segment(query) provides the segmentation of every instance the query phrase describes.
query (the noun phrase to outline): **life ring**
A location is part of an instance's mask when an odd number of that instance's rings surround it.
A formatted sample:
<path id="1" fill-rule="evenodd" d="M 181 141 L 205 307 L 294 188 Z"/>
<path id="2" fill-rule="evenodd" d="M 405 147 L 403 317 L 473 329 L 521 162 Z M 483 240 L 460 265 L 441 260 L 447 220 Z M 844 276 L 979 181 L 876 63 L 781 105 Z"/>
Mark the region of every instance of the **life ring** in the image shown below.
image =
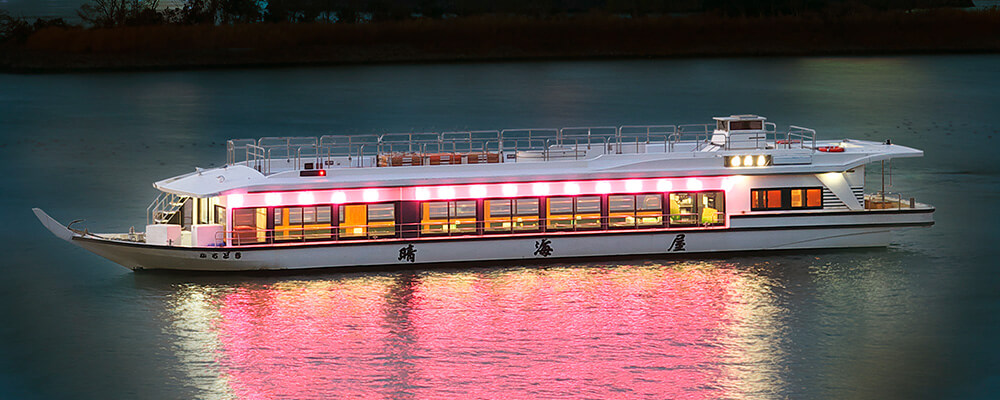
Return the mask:
<path id="1" fill-rule="evenodd" d="M 816 150 L 823 152 L 843 152 L 846 150 L 842 147 L 838 146 L 820 146 L 822 147 L 817 147 Z"/>

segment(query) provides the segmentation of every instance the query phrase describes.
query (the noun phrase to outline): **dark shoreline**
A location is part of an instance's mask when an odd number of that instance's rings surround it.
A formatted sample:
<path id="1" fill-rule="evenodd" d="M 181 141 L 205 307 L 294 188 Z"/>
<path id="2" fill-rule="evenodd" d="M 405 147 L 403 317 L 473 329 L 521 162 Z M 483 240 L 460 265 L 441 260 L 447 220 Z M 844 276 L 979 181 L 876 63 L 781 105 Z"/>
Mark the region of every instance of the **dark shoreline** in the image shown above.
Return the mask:
<path id="1" fill-rule="evenodd" d="M 508 57 L 486 58 L 428 58 L 418 59 L 312 62 L 297 61 L 228 63 L 208 64 L 174 64 L 148 65 L 130 64 L 110 66 L 77 66 L 63 67 L 55 66 L 33 67 L 14 67 L 0 64 L 0 74 L 41 75 L 52 74 L 146 72 L 197 71 L 224 70 L 299 68 L 372 65 L 376 66 L 397 65 L 502 63 L 541 62 L 570 62 L 593 61 L 690 59 L 796 57 L 888 57 L 914 55 L 975 55 L 1000 53 L 999 49 L 979 50 L 932 50 L 892 51 L 873 49 L 867 49 L 862 51 L 796 52 L 786 52 L 762 54 L 700 54 L 636 56 L 585 56 L 573 57 L 561 56 L 520 58 Z"/>
<path id="2" fill-rule="evenodd" d="M 260 24 L 229 26 L 168 26 L 111 28 L 107 29 L 51 28 L 37 32 L 23 43 L 0 46 L 0 73 L 45 73 L 250 68 L 375 64 L 684 58 L 699 57 L 855 56 L 915 54 L 976 54 L 1000 52 L 1000 10 L 977 11 L 944 10 L 924 13 L 888 13 L 840 18 L 804 17 L 723 18 L 703 15 L 679 18 L 662 17 L 626 20 L 605 17 L 568 20 L 476 19 L 347 25 L 313 24 Z"/>

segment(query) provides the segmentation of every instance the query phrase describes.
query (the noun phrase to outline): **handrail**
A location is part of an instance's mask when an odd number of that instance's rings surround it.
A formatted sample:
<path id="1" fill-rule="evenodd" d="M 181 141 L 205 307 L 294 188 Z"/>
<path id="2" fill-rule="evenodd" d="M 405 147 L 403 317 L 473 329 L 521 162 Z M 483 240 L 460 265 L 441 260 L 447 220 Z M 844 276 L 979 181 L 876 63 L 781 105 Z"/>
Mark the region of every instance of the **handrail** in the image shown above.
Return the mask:
<path id="1" fill-rule="evenodd" d="M 904 202 L 903 194 L 898 192 L 878 191 L 877 192 L 864 195 L 864 200 L 866 204 L 864 204 L 864 209 L 892 209 L 892 207 L 883 207 L 886 205 L 895 204 L 895 209 L 900 210 L 904 208 L 916 208 L 915 199 L 916 198 L 910 197 L 908 202 Z M 868 207 L 868 203 L 870 200 L 874 204 L 879 204 L 879 207 Z"/>
<path id="2" fill-rule="evenodd" d="M 173 193 L 161 192 L 147 207 L 146 212 L 147 216 L 146 221 L 147 225 L 155 223 L 160 223 L 161 216 L 174 214 L 182 207 L 183 203 L 182 199 L 187 199 L 184 197 Z"/>
<path id="3" fill-rule="evenodd" d="M 811 140 L 811 147 L 815 152 L 816 144 L 816 131 L 812 129 L 793 125 L 791 125 L 785 137 L 788 148 L 791 148 L 791 144 L 798 138 L 800 144 L 800 148 L 803 148 L 806 141 Z"/>
<path id="4" fill-rule="evenodd" d="M 468 131 L 391 133 L 353 135 L 325 135 L 318 137 L 264 137 L 257 139 L 234 139 L 227 141 L 227 166 L 242 163 L 266 174 L 272 173 L 271 159 L 287 159 L 287 165 L 297 169 L 303 168 L 303 159 L 314 158 L 317 165 L 324 167 L 340 164 L 344 157 L 348 162 L 343 166 L 354 167 L 380 166 L 379 160 L 384 156 L 405 154 L 424 158 L 437 153 L 494 152 L 502 153 L 494 162 L 547 161 L 554 159 L 554 151 L 573 152 L 573 159 L 599 154 L 634 152 L 643 153 L 659 149 L 650 145 L 662 143 L 664 152 L 685 151 L 701 151 L 712 145 L 715 124 L 686 124 L 682 125 L 632 125 L 552 128 L 532 128 Z M 815 130 L 793 125 L 786 132 L 778 133 L 776 123 L 764 122 L 763 135 L 744 143 L 757 149 L 776 148 L 815 148 L 816 138 Z M 717 143 L 723 149 L 731 149 L 728 139 L 725 144 Z M 594 145 L 602 145 L 601 152 L 593 152 Z M 374 162 L 365 162 L 370 154 Z"/>
<path id="5" fill-rule="evenodd" d="M 146 210 L 147 215 L 146 222 L 147 225 L 150 225 L 153 218 L 152 217 L 153 210 L 155 210 L 159 203 L 162 197 L 163 197 L 168 193 L 160 192 L 149 205 Z"/>
<path id="6" fill-rule="evenodd" d="M 640 152 L 639 150 L 640 138 L 645 140 L 641 143 L 647 145 L 653 142 L 654 138 L 663 138 L 664 153 L 670 151 L 668 147 L 669 138 L 677 133 L 678 129 L 676 125 L 623 125 L 618 127 L 618 134 L 616 138 L 616 143 L 618 146 L 617 153 L 622 153 L 622 147 L 623 139 L 628 138 L 635 138 L 636 152 Z"/>

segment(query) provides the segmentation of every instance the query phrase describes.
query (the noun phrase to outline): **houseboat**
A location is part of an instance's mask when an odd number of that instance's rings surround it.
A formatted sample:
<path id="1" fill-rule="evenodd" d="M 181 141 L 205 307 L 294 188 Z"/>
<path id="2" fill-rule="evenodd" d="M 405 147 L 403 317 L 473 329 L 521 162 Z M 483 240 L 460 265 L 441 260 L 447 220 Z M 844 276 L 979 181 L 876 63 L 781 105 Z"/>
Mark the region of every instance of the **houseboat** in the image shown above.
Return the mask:
<path id="1" fill-rule="evenodd" d="M 144 232 L 103 234 L 62 225 L 37 207 L 34 212 L 44 226 L 59 237 L 133 270 L 158 269 L 221 271 L 357 267 L 396 267 L 426 264 L 539 261 L 622 256 L 669 257 L 680 254 L 888 246 L 894 229 L 932 226 L 934 207 L 880 187 L 865 191 L 866 167 L 884 174 L 891 159 L 922 156 L 922 151 L 892 143 L 857 140 L 819 140 L 814 130 L 793 125 L 783 130 L 759 115 L 716 117 L 712 124 L 596 127 L 367 135 L 363 136 L 273 137 L 227 141 L 227 161 L 223 167 L 203 169 L 153 183 L 161 193 L 148 207 Z"/>

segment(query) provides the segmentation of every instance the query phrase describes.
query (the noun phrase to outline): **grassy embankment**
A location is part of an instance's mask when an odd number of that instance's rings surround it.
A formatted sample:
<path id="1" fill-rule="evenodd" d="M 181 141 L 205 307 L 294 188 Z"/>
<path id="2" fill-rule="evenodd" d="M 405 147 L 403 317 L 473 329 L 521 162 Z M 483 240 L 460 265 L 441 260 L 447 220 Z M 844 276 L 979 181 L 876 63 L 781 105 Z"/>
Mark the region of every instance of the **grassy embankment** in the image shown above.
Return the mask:
<path id="1" fill-rule="evenodd" d="M 263 66 L 387 62 L 408 62 L 702 56 L 728 56 L 995 52 L 1000 51 L 1000 10 L 970 11 L 941 9 L 927 12 L 893 12 L 841 17 L 805 16 L 733 18 L 704 15 L 628 19 L 606 16 L 595 16 L 548 20 L 521 18 L 480 17 L 450 20 L 408 21 L 350 25 L 322 24 L 260 24 L 225 26 L 176 26 L 126 27 L 106 29 L 49 28 L 36 32 L 23 43 L 0 45 L 0 70 L 34 72 L 81 70 L 187 68 L 231 66 Z"/>

